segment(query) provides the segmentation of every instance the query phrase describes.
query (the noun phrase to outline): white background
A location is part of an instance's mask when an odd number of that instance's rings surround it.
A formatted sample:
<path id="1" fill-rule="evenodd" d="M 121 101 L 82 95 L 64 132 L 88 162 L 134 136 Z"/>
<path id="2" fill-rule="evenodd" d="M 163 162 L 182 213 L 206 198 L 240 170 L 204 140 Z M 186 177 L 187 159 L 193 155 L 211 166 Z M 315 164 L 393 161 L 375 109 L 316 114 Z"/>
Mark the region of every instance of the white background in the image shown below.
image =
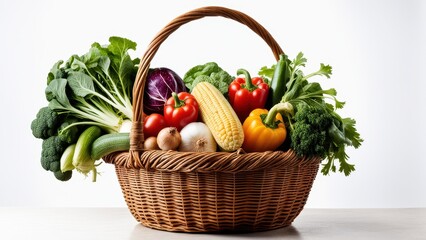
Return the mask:
<path id="1" fill-rule="evenodd" d="M 53 63 L 60 59 L 66 60 L 72 53 L 84 54 L 93 41 L 107 43 L 109 36 L 116 35 L 130 38 L 139 44 L 134 56 L 141 56 L 154 35 L 173 18 L 194 8 L 209 5 L 221 5 L 242 11 L 253 17 L 269 30 L 289 56 L 293 57 L 301 50 L 309 60 L 307 70 L 315 70 L 322 61 L 333 66 L 333 76 L 323 84 L 337 88 L 339 98 L 347 102 L 342 115 L 356 118 L 358 129 L 365 141 L 361 149 L 349 151 L 350 161 L 356 164 L 357 171 L 348 178 L 339 173 L 328 176 L 317 175 L 307 206 L 321 208 L 426 207 L 425 110 L 425 82 L 424 73 L 426 66 L 426 1 L 371 0 L 353 1 L 189 1 L 90 1 L 84 0 L 62 1 L 0 0 L 0 78 L 1 82 L 0 105 L 0 154 L 0 206 L 121 207 L 125 205 L 112 165 L 103 164 L 99 169 L 102 173 L 96 184 L 77 174 L 67 183 L 57 181 L 51 173 L 43 170 L 39 164 L 41 141 L 32 137 L 30 123 L 40 107 L 45 106 L 44 92 L 46 76 Z M 165 42 L 152 63 L 151 67 L 168 66 L 181 75 L 194 65 L 215 61 L 234 75 L 237 68 L 244 67 L 254 73 L 262 66 L 274 64 L 274 59 L 266 44 L 243 25 L 222 18 L 209 18 L 190 23 L 180 29 Z"/>

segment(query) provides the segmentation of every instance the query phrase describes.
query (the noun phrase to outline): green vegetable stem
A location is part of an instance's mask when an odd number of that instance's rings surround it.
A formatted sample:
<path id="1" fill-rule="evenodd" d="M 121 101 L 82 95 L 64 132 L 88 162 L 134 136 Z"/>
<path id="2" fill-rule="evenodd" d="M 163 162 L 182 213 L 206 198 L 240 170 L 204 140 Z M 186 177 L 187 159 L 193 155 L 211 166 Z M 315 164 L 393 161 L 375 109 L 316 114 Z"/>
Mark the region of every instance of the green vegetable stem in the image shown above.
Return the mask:
<path id="1" fill-rule="evenodd" d="M 92 159 L 90 151 L 93 143 L 97 138 L 101 136 L 102 132 L 101 128 L 95 126 L 91 126 L 84 131 L 79 137 L 75 147 L 73 156 L 72 161 L 72 165 L 80 172 L 86 175 L 90 172 L 93 173 L 92 177 L 92 181 L 95 183 L 97 174 L 95 162 L 98 159 Z"/>

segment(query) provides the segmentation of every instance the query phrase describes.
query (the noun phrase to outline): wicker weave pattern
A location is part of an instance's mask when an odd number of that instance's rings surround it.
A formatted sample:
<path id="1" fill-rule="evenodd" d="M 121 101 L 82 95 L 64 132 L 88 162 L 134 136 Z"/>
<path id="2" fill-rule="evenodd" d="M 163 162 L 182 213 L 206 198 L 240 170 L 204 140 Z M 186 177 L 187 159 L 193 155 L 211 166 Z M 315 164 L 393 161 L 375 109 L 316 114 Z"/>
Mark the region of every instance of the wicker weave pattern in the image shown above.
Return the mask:
<path id="1" fill-rule="evenodd" d="M 116 169 L 125 198 L 131 212 L 136 219 L 146 226 L 169 231 L 196 232 L 237 231 L 260 231 L 274 229 L 289 225 L 294 220 L 304 207 L 310 190 L 318 169 L 318 159 L 307 159 L 305 166 L 287 166 L 279 168 L 269 168 L 251 171 L 226 172 L 180 171 L 134 169 L 116 165 Z"/>
<path id="2" fill-rule="evenodd" d="M 172 33 L 185 23 L 207 16 L 222 16 L 239 22 L 247 26 L 262 38 L 270 47 L 276 59 L 283 51 L 266 29 L 250 17 L 238 11 L 220 7 L 205 7 L 183 14 L 175 19 L 159 32 L 149 46 L 142 59 L 133 89 L 133 99 L 134 115 L 132 130 L 130 134 L 131 146 L 129 152 L 117 152 L 104 157 L 105 162 L 115 164 L 117 175 L 127 204 L 134 217 L 145 226 L 170 231 L 196 232 L 237 231 L 262 231 L 279 228 L 291 224 L 304 207 L 317 172 L 321 158 L 300 158 L 292 151 L 274 151 L 251 153 L 245 153 L 241 150 L 231 153 L 224 152 L 204 153 L 165 151 L 143 151 L 143 101 L 144 86 L 151 61 L 161 44 Z"/>

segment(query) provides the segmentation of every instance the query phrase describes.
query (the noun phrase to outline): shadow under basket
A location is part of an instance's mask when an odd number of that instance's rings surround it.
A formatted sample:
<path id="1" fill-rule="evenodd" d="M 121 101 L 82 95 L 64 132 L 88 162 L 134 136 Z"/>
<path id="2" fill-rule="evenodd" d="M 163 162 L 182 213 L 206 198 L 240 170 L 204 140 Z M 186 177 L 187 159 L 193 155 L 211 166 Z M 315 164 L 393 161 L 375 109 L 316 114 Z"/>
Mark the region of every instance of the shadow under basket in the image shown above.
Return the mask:
<path id="1" fill-rule="evenodd" d="M 283 51 L 267 30 L 246 14 L 231 9 L 220 7 L 203 7 L 186 13 L 174 19 L 155 36 L 141 60 L 133 88 L 133 123 L 130 135 L 130 150 L 126 152 L 116 152 L 104 157 L 104 161 L 115 165 L 117 175 L 128 207 L 135 218 L 146 227 L 170 231 L 185 232 L 250 232 L 272 230 L 290 225 L 303 209 L 317 173 L 321 159 L 316 157 L 306 158 L 297 156 L 292 150 L 245 153 L 241 150 L 233 152 L 186 152 L 151 150 L 143 151 L 143 94 L 150 63 L 161 44 L 172 33 L 185 23 L 208 16 L 220 16 L 242 23 L 258 35 L 268 44 L 277 60 Z"/>

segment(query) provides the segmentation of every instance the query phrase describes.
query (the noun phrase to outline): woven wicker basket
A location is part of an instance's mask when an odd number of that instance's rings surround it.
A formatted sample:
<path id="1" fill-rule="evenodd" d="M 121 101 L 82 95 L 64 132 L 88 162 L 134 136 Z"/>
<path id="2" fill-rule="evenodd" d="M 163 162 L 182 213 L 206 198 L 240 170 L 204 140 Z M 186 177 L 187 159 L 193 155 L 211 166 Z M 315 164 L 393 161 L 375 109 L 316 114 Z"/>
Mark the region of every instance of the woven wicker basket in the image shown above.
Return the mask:
<path id="1" fill-rule="evenodd" d="M 134 117 L 130 141 L 132 146 L 128 152 L 119 152 L 106 156 L 104 160 L 115 165 L 117 175 L 127 204 L 134 217 L 145 226 L 161 230 L 187 232 L 248 231 L 265 231 L 290 225 L 304 207 L 317 172 L 321 158 L 300 158 L 292 151 L 275 151 L 251 153 L 245 153 L 241 150 L 231 153 L 222 152 L 204 153 L 165 151 L 143 151 L 143 95 L 146 78 L 152 59 L 163 41 L 183 24 L 208 16 L 220 16 L 237 21 L 247 26 L 261 37 L 270 47 L 277 61 L 283 51 L 267 30 L 246 14 L 222 7 L 204 7 L 186 13 L 176 18 L 160 31 L 149 46 L 142 59 L 134 86 L 133 97 Z"/>

